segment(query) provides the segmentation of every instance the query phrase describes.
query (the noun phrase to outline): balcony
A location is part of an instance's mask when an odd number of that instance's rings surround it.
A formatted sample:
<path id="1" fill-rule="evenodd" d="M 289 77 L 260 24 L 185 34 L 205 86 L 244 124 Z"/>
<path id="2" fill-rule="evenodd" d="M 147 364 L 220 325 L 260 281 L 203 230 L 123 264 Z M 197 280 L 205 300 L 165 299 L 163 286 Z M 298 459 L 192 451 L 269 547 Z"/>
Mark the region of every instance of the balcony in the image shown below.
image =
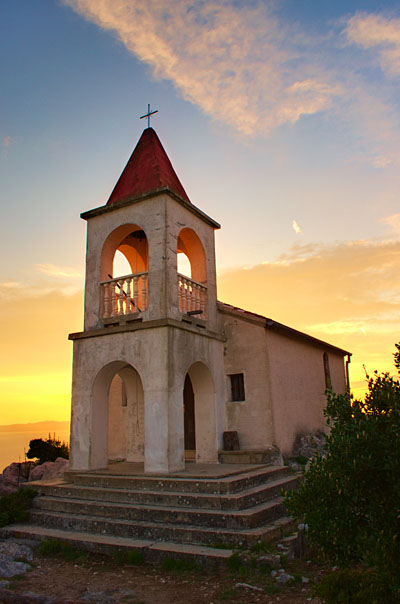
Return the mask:
<path id="1" fill-rule="evenodd" d="M 205 285 L 195 281 L 183 275 L 178 273 L 179 311 L 185 314 L 187 313 L 197 315 L 202 319 L 207 319 L 207 288 Z"/>
<path id="2" fill-rule="evenodd" d="M 100 283 L 101 289 L 101 315 L 103 319 L 108 319 L 121 317 L 125 315 L 139 314 L 148 309 L 148 272 L 144 272 L 117 277 Z M 203 320 L 207 318 L 207 286 L 178 273 L 178 287 L 179 309 L 182 314 L 191 314 L 197 316 Z"/>
<path id="3" fill-rule="evenodd" d="M 142 272 L 123 276 L 104 281 L 100 283 L 102 294 L 102 302 L 101 315 L 103 319 L 144 312 L 148 307 L 148 272 Z"/>

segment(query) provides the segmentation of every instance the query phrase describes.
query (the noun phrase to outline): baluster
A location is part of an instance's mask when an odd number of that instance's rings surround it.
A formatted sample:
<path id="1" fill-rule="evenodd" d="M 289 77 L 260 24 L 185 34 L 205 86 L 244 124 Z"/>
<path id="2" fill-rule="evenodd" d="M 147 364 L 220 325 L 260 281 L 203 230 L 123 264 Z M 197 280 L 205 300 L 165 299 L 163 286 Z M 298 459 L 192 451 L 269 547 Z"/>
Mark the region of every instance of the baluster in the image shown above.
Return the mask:
<path id="1" fill-rule="evenodd" d="M 205 319 L 205 298 L 204 300 L 205 289 L 202 287 L 200 290 L 200 303 L 199 307 L 203 312 L 201 317 Z"/>
<path id="2" fill-rule="evenodd" d="M 111 281 L 110 283 L 111 291 L 111 311 L 110 316 L 114 316 L 116 315 L 117 305 L 117 300 L 116 285 L 115 281 Z"/>
<path id="3" fill-rule="evenodd" d="M 186 279 L 184 277 L 183 282 L 183 312 L 186 313 L 188 309 L 188 284 Z"/>
<path id="4" fill-rule="evenodd" d="M 178 274 L 178 307 L 180 312 L 184 312 L 182 310 L 182 280 L 180 276 Z"/>
<path id="5" fill-rule="evenodd" d="M 134 280 L 133 284 L 134 292 L 134 304 L 135 302 L 134 312 L 137 312 L 139 307 L 139 278 L 138 276 L 134 276 L 133 280 Z"/>
<path id="6" fill-rule="evenodd" d="M 106 283 L 102 284 L 102 289 L 103 309 L 103 318 L 107 317 L 108 315 L 108 299 L 109 295 L 108 290 L 108 285 L 109 284 Z"/>
<path id="7" fill-rule="evenodd" d="M 142 298 L 141 309 L 142 311 L 147 309 L 147 274 L 143 274 L 145 275 L 142 275 Z"/>
<path id="8" fill-rule="evenodd" d="M 123 289 L 124 280 L 120 280 L 116 282 L 119 284 L 118 293 L 118 311 L 117 311 L 119 315 L 124 314 L 124 296 L 122 291 Z"/>
<path id="9" fill-rule="evenodd" d="M 193 284 L 193 310 L 199 310 L 200 306 L 200 289 L 198 285 L 197 284 Z"/>
<path id="10" fill-rule="evenodd" d="M 194 310 L 193 309 L 193 285 L 189 280 L 188 282 L 188 311 Z"/>
<path id="11" fill-rule="evenodd" d="M 132 299 L 131 294 L 131 285 L 132 279 L 133 278 L 129 277 L 125 280 L 126 284 L 126 295 L 127 293 L 126 300 L 126 314 L 128 314 L 132 312 L 132 308 L 131 299 Z"/>

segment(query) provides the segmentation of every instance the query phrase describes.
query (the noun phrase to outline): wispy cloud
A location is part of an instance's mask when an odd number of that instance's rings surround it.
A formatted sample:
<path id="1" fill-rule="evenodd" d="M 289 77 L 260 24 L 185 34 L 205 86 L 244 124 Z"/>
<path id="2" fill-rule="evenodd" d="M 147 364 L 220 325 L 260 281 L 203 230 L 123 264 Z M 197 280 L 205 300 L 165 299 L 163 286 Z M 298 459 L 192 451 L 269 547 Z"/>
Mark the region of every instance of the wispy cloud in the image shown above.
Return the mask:
<path id="1" fill-rule="evenodd" d="M 20 287 L 21 287 L 21 284 L 19 282 L 13 281 L 7 281 L 5 282 L 0 282 L 0 288 L 13 289 Z"/>
<path id="2" fill-rule="evenodd" d="M 292 227 L 296 234 L 301 234 L 303 232 L 301 228 L 295 219 L 294 221 L 293 219 L 292 226 Z"/>
<path id="3" fill-rule="evenodd" d="M 378 59 L 382 69 L 391 77 L 396 77 L 400 76 L 400 18 L 386 18 L 379 14 L 372 14 L 362 13 L 354 16 L 349 19 L 346 30 L 347 36 L 349 41 L 365 49 L 373 48 L 377 49 Z"/>
<path id="4" fill-rule="evenodd" d="M 10 145 L 12 138 L 11 140 L 11 136 L 8 136 L 4 138 L 3 143 L 4 147 L 6 147 L 6 148 Z"/>
<path id="5" fill-rule="evenodd" d="M 226 0 L 199 2 L 188 0 L 167 3 L 163 0 L 150 0 L 134 2 L 127 0 L 63 0 L 68 5 L 104 29 L 113 30 L 126 47 L 141 60 L 151 66 L 156 77 L 170 79 L 186 98 L 196 104 L 205 112 L 230 124 L 246 135 L 268 133 L 271 129 L 284 123 L 295 123 L 301 116 L 325 110 L 342 91 L 341 86 L 319 67 L 316 62 L 304 62 L 304 35 L 281 22 L 272 11 L 273 4 L 268 2 L 248 2 L 236 3 Z M 298 60 L 303 54 L 303 61 Z"/>
<path id="6" fill-rule="evenodd" d="M 381 221 L 391 227 L 391 229 L 395 231 L 396 233 L 400 233 L 400 213 L 397 213 L 383 218 Z"/>
<path id="7" fill-rule="evenodd" d="M 348 153 L 381 169 L 400 162 L 400 134 L 398 122 L 396 94 L 388 94 L 363 75 L 362 58 L 353 52 L 354 44 L 367 48 L 376 47 L 385 73 L 395 75 L 400 73 L 400 47 L 399 20 L 368 14 L 357 14 L 341 22 L 331 23 L 327 35 L 316 36 L 297 23 L 287 21 L 279 11 L 279 4 L 271 0 L 210 0 L 203 2 L 188 0 L 167 3 L 163 0 L 62 0 L 84 17 L 116 35 L 129 51 L 150 67 L 155 78 L 170 80 L 184 97 L 214 119 L 225 122 L 245 136 L 267 135 L 275 128 L 285 124 L 294 124 L 303 116 L 327 112 L 348 132 L 352 132 L 354 145 L 362 147 Z"/>
<path id="8" fill-rule="evenodd" d="M 36 266 L 37 270 L 43 273 L 52 277 L 72 279 L 83 279 L 83 274 L 81 270 L 74 267 L 66 266 L 59 266 L 49 263 L 44 263 L 42 264 L 37 264 Z"/>
<path id="9" fill-rule="evenodd" d="M 255 266 L 247 270 L 235 270 L 223 272 L 219 275 L 218 288 L 220 299 L 232 304 L 264 315 L 336 345 L 353 353 L 352 368 L 353 379 L 359 382 L 361 390 L 365 387 L 362 366 L 365 362 L 370 369 L 391 370 L 393 362 L 392 354 L 395 342 L 399 340 L 400 311 L 400 241 L 373 241 L 364 240 L 339 243 L 335 245 L 296 244 L 285 254 L 272 261 Z"/>

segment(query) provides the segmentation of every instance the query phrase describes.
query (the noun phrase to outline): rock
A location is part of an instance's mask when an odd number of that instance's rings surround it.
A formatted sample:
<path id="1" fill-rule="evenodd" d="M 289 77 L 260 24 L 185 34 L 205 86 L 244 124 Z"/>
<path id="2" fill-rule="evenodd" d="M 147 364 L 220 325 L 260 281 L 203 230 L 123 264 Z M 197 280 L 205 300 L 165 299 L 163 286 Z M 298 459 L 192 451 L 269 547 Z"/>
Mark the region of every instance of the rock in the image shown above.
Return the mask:
<path id="1" fill-rule="evenodd" d="M 10 541 L 6 541 L 0 542 L 0 559 L 9 559 L 14 560 L 16 559 L 28 561 L 33 561 L 33 552 L 31 548 L 25 545 L 16 543 L 14 541 Z"/>
<path id="2" fill-rule="evenodd" d="M 55 462 L 46 462 L 42 464 L 37 466 L 31 471 L 29 479 L 30 481 L 45 480 L 49 480 L 57 478 L 62 478 L 65 472 L 69 467 L 69 460 L 59 457 Z"/>
<path id="3" fill-rule="evenodd" d="M 259 592 L 263 592 L 265 591 L 261 588 L 245 583 L 236 583 L 235 586 L 235 588 L 244 588 Z"/>
<path id="4" fill-rule="evenodd" d="M 8 578 L 25 573 L 26 571 L 30 570 L 31 566 L 25 562 L 20 560 L 32 561 L 33 557 L 32 549 L 25 545 L 6 540 L 1 542 L 0 543 L 0 577 Z"/>
<path id="5" fill-rule="evenodd" d="M 0 559 L 0 577 L 10 578 L 11 577 L 22 574 L 30 570 L 31 566 L 27 563 L 10 560 Z"/>
<path id="6" fill-rule="evenodd" d="M 16 491 L 20 485 L 28 481 L 33 467 L 35 466 L 34 462 L 14 462 L 5 468 L 1 476 L 1 481 L 0 485 L 1 489 L 0 494 L 7 494 Z"/>
<path id="7" fill-rule="evenodd" d="M 325 453 L 325 447 L 326 437 L 324 433 L 320 432 L 321 433 L 301 435 L 297 436 L 293 449 L 292 457 L 305 457 L 310 459 L 317 453 L 324 457 Z"/>
<path id="8" fill-rule="evenodd" d="M 259 566 L 263 567 L 267 567 L 274 568 L 278 567 L 280 563 L 280 556 L 276 554 L 264 554 L 266 555 L 259 556 L 257 561 Z"/>
<path id="9" fill-rule="evenodd" d="M 283 584 L 283 585 L 292 580 L 294 580 L 294 578 L 293 576 L 289 574 L 284 572 L 285 573 L 280 574 L 276 577 L 276 581 L 281 584 Z"/>

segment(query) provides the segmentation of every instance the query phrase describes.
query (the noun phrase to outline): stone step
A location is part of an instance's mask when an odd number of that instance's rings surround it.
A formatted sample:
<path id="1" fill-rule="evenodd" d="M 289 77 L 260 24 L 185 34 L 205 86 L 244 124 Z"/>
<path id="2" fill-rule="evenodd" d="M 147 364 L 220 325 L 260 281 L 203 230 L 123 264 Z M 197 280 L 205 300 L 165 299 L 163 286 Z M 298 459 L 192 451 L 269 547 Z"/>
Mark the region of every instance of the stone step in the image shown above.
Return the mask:
<path id="1" fill-rule="evenodd" d="M 51 512 L 82 515 L 107 519 L 124 520 L 132 522 L 138 522 L 176 524 L 192 527 L 205 527 L 236 529 L 254 528 L 272 521 L 285 514 L 285 510 L 282 497 L 278 497 L 243 510 L 211 510 L 200 508 L 165 507 L 167 506 L 132 504 L 111 502 L 57 497 L 39 496 L 33 502 L 34 508 L 46 512 Z"/>
<path id="2" fill-rule="evenodd" d="M 293 520 L 289 517 L 284 516 L 270 522 L 266 525 L 254 528 L 237 529 L 190 526 L 178 524 L 162 523 L 155 523 L 140 521 L 133 522 L 128 520 L 105 518 L 78 514 L 43 511 L 34 509 L 31 513 L 31 524 L 64 531 L 84 532 L 90 534 L 97 534 L 128 538 L 190 544 L 209 545 L 222 543 L 232 546 L 249 546 L 260 541 L 268 541 L 279 539 L 285 532 L 293 527 Z M 16 532 L 19 525 L 14 525 Z"/>
<path id="3" fill-rule="evenodd" d="M 118 552 L 125 552 L 136 551 L 142 553 L 146 561 L 153 562 L 161 562 L 167 558 L 173 558 L 183 560 L 203 566 L 212 566 L 224 564 L 233 553 L 233 549 L 219 549 L 200 545 L 169 542 L 163 542 L 125 537 L 64 530 L 29 524 L 19 524 L 5 527 L 0 530 L 0 538 L 23 538 L 38 541 L 52 539 L 70 543 L 74 546 L 94 553 L 109 554 L 114 554 Z"/>
<path id="4" fill-rule="evenodd" d="M 241 490 L 257 486 L 280 477 L 292 475 L 291 469 L 284 466 L 256 466 L 255 469 L 244 471 L 237 471 L 222 477 L 212 478 L 201 476 L 179 477 L 175 475 L 169 476 L 120 475 L 118 473 L 118 468 L 113 469 L 113 475 L 109 471 L 83 472 L 67 472 L 64 479 L 78 486 L 90 486 L 104 488 L 172 492 L 187 493 L 185 492 L 195 493 L 222 494 L 235 493 Z"/>
<path id="5" fill-rule="evenodd" d="M 99 501 L 154 505 L 170 507 L 199 508 L 229 510 L 240 510 L 266 501 L 281 494 L 281 490 L 290 490 L 297 487 L 298 481 L 297 476 L 289 475 L 272 480 L 258 486 L 248 488 L 236 493 L 222 495 L 209 493 L 171 492 L 132 490 L 118 488 L 105 488 L 89 486 L 81 486 L 69 483 L 56 486 L 39 482 L 34 485 L 39 494 L 47 496 L 78 499 L 84 499 L 90 501 Z"/>

